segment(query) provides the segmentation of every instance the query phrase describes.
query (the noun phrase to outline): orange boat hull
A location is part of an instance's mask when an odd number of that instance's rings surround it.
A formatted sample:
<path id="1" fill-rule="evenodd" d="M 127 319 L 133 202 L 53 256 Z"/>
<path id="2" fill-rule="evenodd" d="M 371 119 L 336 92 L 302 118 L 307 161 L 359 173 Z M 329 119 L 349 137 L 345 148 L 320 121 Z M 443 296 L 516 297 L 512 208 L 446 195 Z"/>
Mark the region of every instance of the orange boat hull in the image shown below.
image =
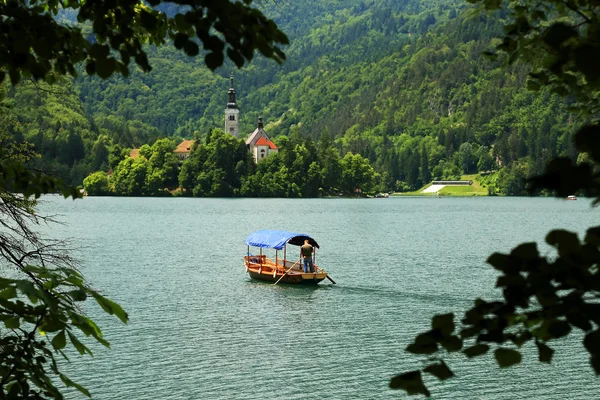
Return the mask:
<path id="1" fill-rule="evenodd" d="M 249 276 L 253 279 L 257 280 L 273 282 L 277 282 L 279 279 L 279 283 L 300 284 L 317 284 L 326 278 L 327 274 L 323 272 L 317 273 L 289 273 L 282 278 L 284 273 L 276 273 L 274 276 L 273 273 L 259 273 L 250 269 L 248 269 Z"/>
<path id="2" fill-rule="evenodd" d="M 316 272 L 310 273 L 304 273 L 302 267 L 297 263 L 292 263 L 288 261 L 284 262 L 282 261 L 278 264 L 274 263 L 271 259 L 267 258 L 264 256 L 255 256 L 245 257 L 245 266 L 247 271 L 252 279 L 264 281 L 294 284 L 317 284 L 328 277 L 327 273 L 315 265 Z"/>

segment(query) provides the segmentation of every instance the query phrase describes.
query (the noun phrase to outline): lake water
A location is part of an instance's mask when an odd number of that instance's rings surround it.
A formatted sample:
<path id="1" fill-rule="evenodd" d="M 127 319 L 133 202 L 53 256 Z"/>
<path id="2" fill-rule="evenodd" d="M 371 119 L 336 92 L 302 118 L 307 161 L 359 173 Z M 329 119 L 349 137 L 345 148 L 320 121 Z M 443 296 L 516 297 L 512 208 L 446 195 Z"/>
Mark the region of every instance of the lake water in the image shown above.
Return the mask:
<path id="1" fill-rule="evenodd" d="M 52 227 L 52 237 L 73 239 L 85 276 L 106 295 L 121 304 L 131 315 L 127 326 L 89 306 L 86 310 L 99 323 L 113 350 L 94 346 L 95 357 L 75 358 L 65 368 L 72 378 L 87 387 L 97 399 L 370 399 L 404 398 L 403 393 L 386 388 L 391 376 L 419 367 L 421 361 L 403 350 L 416 334 L 428 329 L 432 314 L 466 309 L 476 297 L 490 299 L 500 294 L 494 288 L 496 272 L 484 262 L 493 251 L 507 252 L 522 241 L 542 241 L 549 230 L 557 227 L 583 232 L 587 226 L 600 225 L 600 213 L 585 200 L 571 201 L 543 198 L 425 198 L 284 200 L 280 199 L 217 199 L 87 198 L 75 202 L 48 196 L 40 208 L 44 213 L 59 214 L 66 225 Z M 552 365 L 539 364 L 533 347 L 525 349 L 524 363 L 517 367 L 500 371 L 490 356 L 463 363 L 464 357 L 451 357 L 449 363 L 459 377 L 442 383 L 430 378 L 433 399 L 596 399 L 600 391 L 600 380 L 595 379 L 579 337 L 559 342 Z M 257 283 L 248 279 L 242 264 L 246 236 L 254 230 L 271 228 L 310 233 L 318 242 L 317 263 L 331 274 L 337 285 L 323 283 L 313 288 Z M 552 254 L 547 246 L 541 251 Z"/>

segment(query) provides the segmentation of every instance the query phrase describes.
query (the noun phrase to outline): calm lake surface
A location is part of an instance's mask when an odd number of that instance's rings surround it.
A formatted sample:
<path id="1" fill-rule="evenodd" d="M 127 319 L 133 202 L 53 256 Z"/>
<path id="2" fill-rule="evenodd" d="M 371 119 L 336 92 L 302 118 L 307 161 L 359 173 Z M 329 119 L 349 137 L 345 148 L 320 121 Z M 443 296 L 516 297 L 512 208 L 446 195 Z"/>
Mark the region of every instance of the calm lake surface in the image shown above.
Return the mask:
<path id="1" fill-rule="evenodd" d="M 490 300 L 500 294 L 494 288 L 496 272 L 484 262 L 493 251 L 506 252 L 523 241 L 542 241 L 551 228 L 564 228 L 583 233 L 586 227 L 600 224 L 600 210 L 592 209 L 588 200 L 568 201 L 544 198 L 425 198 L 284 200 L 280 199 L 215 199 L 91 198 L 75 201 L 46 197 L 41 211 L 59 215 L 65 225 L 50 228 L 55 238 L 71 238 L 86 277 L 107 296 L 123 305 L 131 317 L 126 326 L 89 304 L 85 310 L 99 323 L 113 350 L 94 345 L 95 357 L 75 358 L 64 369 L 73 379 L 87 387 L 97 399 L 383 399 L 405 398 L 404 393 L 386 388 L 391 376 L 421 366 L 420 361 L 403 350 L 415 335 L 427 329 L 434 313 L 465 310 L 477 296 Z M 539 364 L 534 346 L 526 348 L 523 365 L 500 371 L 490 356 L 465 362 L 462 356 L 447 360 L 459 377 L 441 384 L 430 379 L 433 399 L 592 399 L 600 395 L 600 379 L 595 379 L 579 337 L 560 342 L 552 365 Z M 309 233 L 320 243 L 316 262 L 328 271 L 338 284 L 307 288 L 259 283 L 249 280 L 242 263 L 247 235 L 256 229 L 283 229 Z M 548 246 L 541 246 L 543 253 L 552 254 Z"/>

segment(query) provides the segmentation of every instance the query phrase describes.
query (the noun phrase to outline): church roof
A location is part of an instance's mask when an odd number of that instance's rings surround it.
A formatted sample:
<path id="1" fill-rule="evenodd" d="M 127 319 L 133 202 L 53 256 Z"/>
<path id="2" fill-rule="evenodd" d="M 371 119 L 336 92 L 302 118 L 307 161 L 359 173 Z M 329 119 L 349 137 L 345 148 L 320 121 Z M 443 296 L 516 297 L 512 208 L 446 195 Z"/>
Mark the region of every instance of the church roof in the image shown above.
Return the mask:
<path id="1" fill-rule="evenodd" d="M 261 116 L 259 116 L 258 119 L 257 127 L 255 130 L 249 137 L 246 141 L 246 145 L 255 146 L 257 141 L 262 137 L 267 138 L 265 139 L 270 141 L 270 140 L 263 128 L 263 121 Z"/>
<path id="2" fill-rule="evenodd" d="M 177 147 L 174 151 L 174 153 L 189 153 L 194 143 L 194 140 L 183 140 Z"/>
<path id="3" fill-rule="evenodd" d="M 271 149 L 278 149 L 278 148 L 272 141 L 267 139 L 264 136 L 259 138 L 255 145 L 258 146 L 267 146 Z"/>
<path id="4" fill-rule="evenodd" d="M 246 141 L 246 145 L 250 145 L 258 139 L 256 138 L 262 137 L 266 137 L 268 138 L 265 131 L 261 128 L 258 128 L 254 130 L 254 131 L 249 137 Z"/>

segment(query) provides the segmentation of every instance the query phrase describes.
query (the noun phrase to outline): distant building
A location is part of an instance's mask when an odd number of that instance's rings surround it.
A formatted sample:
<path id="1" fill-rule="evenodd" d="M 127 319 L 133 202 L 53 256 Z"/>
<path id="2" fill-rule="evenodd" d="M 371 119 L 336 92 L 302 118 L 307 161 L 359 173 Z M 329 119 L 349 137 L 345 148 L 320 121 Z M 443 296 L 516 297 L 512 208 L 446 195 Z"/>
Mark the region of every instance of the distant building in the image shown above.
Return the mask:
<path id="1" fill-rule="evenodd" d="M 183 140 L 176 148 L 173 152 L 178 159 L 183 161 L 188 158 L 194 145 L 195 140 Z M 135 158 L 139 157 L 139 148 L 135 148 L 130 151 L 129 157 Z"/>
<path id="2" fill-rule="evenodd" d="M 264 130 L 262 118 L 259 115 L 257 127 L 253 133 L 249 137 L 246 141 L 246 145 L 248 149 L 253 155 L 255 162 L 259 161 L 270 156 L 270 155 L 278 152 L 278 148 L 270 139 L 267 134 Z"/>
<path id="3" fill-rule="evenodd" d="M 258 125 L 256 129 L 249 137 L 246 141 L 246 144 L 249 152 L 253 155 L 255 162 L 257 162 L 278 152 L 278 148 L 270 139 L 265 131 L 264 132 L 262 117 L 259 116 L 258 121 Z M 228 101 L 225 110 L 225 132 L 229 133 L 237 138 L 239 131 L 239 116 L 240 112 L 236 100 L 236 92 L 234 88 L 234 82 L 233 75 L 230 76 L 230 87 L 228 91 Z"/>
<path id="4" fill-rule="evenodd" d="M 239 131 L 239 110 L 236 101 L 236 93 L 234 88 L 234 84 L 233 75 L 231 75 L 230 80 L 230 87 L 228 91 L 228 101 L 227 106 L 225 110 L 225 132 L 230 134 L 237 138 Z"/>
<path id="5" fill-rule="evenodd" d="M 183 140 L 177 147 L 173 152 L 179 160 L 184 160 L 188 158 L 189 156 L 195 141 L 193 140 Z"/>

